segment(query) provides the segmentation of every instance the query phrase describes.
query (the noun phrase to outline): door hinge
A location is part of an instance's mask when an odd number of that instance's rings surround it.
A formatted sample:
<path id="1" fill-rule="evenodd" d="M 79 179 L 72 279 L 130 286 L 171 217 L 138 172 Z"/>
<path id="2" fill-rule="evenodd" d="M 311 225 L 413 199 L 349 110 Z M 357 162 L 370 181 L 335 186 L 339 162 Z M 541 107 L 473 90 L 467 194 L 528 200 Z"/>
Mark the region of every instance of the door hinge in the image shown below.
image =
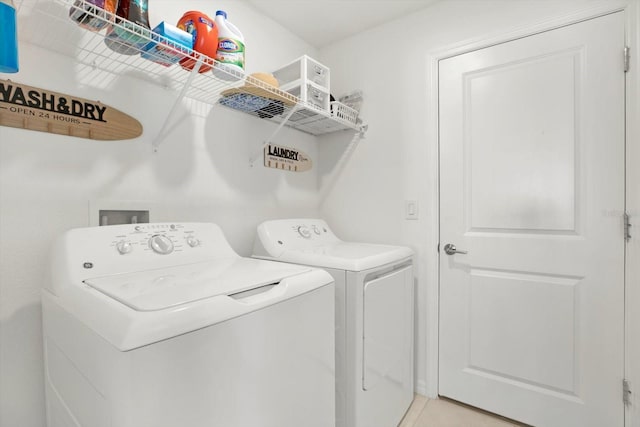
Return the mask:
<path id="1" fill-rule="evenodd" d="M 625 46 L 624 49 L 624 71 L 625 73 L 629 71 L 630 67 L 630 48 L 627 46 Z"/>
<path id="2" fill-rule="evenodd" d="M 630 222 L 630 216 L 629 214 L 625 212 L 624 215 L 624 237 L 627 242 L 631 239 L 631 234 L 630 230 L 632 226 Z"/>
<path id="3" fill-rule="evenodd" d="M 623 401 L 625 405 L 629 405 L 631 402 L 631 395 L 632 393 L 629 382 L 627 379 L 623 379 Z"/>

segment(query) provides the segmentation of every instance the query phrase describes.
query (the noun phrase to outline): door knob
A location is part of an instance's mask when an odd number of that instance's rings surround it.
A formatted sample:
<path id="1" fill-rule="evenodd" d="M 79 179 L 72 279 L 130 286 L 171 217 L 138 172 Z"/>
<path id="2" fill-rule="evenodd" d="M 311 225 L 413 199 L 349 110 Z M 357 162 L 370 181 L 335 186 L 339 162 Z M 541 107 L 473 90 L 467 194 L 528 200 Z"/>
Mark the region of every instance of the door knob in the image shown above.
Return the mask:
<path id="1" fill-rule="evenodd" d="M 449 243 L 444 246 L 444 250 L 447 255 L 453 255 L 457 253 L 460 254 L 467 254 L 468 252 L 466 251 L 458 250 L 454 244 L 451 244 Z"/>

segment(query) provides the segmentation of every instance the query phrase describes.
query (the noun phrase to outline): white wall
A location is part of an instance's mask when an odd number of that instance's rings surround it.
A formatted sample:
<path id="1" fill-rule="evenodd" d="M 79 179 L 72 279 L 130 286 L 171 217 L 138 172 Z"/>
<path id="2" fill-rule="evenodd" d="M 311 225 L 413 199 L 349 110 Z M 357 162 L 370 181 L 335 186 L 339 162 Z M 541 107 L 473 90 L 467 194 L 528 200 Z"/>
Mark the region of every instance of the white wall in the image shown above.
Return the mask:
<path id="1" fill-rule="evenodd" d="M 428 280 L 434 281 L 433 271 L 437 271 L 437 213 L 437 181 L 434 177 L 434 170 L 437 166 L 437 136 L 432 119 L 435 113 L 428 93 L 433 77 L 429 58 L 442 51 L 484 40 L 527 26 L 531 26 L 583 10 L 614 2 L 590 0 L 519 0 L 444 0 L 406 18 L 391 22 L 321 50 L 321 60 L 331 68 L 332 93 L 338 96 L 354 88 L 363 89 L 365 98 L 361 114 L 370 125 L 365 139 L 354 152 L 347 167 L 339 174 L 332 170 L 332 163 L 343 154 L 343 144 L 332 139 L 320 145 L 321 184 L 336 180 L 322 206 L 323 214 L 338 234 L 352 240 L 406 244 L 416 251 L 417 320 L 416 343 L 417 389 L 434 397 L 438 386 L 426 380 L 433 377 L 438 362 L 429 356 L 437 344 L 428 333 L 429 322 L 437 322 L 437 313 L 427 311 L 428 305 L 437 307 L 437 283 L 429 285 Z M 405 220 L 404 200 L 419 200 L 419 220 Z"/>
<path id="2" fill-rule="evenodd" d="M 15 75 L 0 74 L 0 78 L 103 102 L 136 117 L 144 126 L 144 134 L 136 140 L 108 142 L 73 138 L 0 126 L 0 427 L 44 427 L 43 365 L 41 339 L 40 294 L 48 262 L 48 251 L 53 238 L 66 229 L 89 225 L 89 200 L 108 206 L 109 199 L 120 208 L 122 201 L 141 201 L 151 208 L 151 221 L 210 221 L 220 224 L 234 249 L 243 255 L 250 255 L 255 225 L 268 218 L 317 215 L 317 169 L 299 174 L 263 168 L 259 160 L 254 168 L 249 167 L 249 156 L 260 151 L 261 144 L 273 130 L 273 125 L 232 111 L 187 100 L 181 103 L 177 116 L 179 124 L 171 128 L 158 153 L 152 154 L 151 143 L 165 120 L 177 94 L 129 77 L 112 77 L 75 63 L 72 59 L 23 42 L 28 35 L 21 33 L 20 56 L 21 71 Z M 186 10 L 201 10 L 211 15 L 219 8 L 228 11 L 230 20 L 243 30 L 247 43 L 247 68 L 250 72 L 271 70 L 304 54 L 316 55 L 315 50 L 281 27 L 237 1 L 191 1 L 151 1 L 150 17 L 152 26 L 163 20 L 175 23 Z M 316 161 L 316 143 L 314 138 L 286 128 L 276 140 L 279 144 L 299 147 Z M 18 26 L 47 34 L 49 27 L 38 25 L 22 14 Z"/>

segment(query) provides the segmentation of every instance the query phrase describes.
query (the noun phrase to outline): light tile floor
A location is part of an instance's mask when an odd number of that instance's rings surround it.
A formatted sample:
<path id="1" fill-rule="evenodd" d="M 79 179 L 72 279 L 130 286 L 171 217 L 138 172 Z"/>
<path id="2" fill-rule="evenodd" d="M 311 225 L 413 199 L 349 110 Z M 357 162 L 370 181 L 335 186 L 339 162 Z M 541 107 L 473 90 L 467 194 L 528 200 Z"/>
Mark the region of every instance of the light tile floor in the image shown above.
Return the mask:
<path id="1" fill-rule="evenodd" d="M 525 425 L 457 402 L 446 399 L 429 399 L 420 395 L 415 395 L 414 401 L 402 421 L 398 427 L 526 427 Z"/>

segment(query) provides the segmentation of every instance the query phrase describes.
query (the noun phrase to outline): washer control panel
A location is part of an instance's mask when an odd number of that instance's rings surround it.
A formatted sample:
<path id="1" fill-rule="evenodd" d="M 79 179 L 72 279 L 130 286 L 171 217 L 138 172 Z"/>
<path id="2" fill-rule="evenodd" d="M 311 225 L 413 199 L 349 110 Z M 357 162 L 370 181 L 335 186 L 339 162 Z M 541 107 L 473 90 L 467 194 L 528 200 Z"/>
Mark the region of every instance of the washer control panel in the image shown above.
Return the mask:
<path id="1" fill-rule="evenodd" d="M 60 265 L 70 266 L 70 274 L 73 283 L 79 284 L 86 279 L 118 274 L 160 269 L 203 262 L 215 262 L 239 257 L 227 241 L 220 227 L 212 223 L 195 223 L 158 223 L 130 224 L 79 228 L 68 230 L 56 240 L 52 249 L 56 262 Z M 69 277 L 53 286 L 69 286 Z"/>
<path id="2" fill-rule="evenodd" d="M 141 251 L 153 253 L 159 255 L 166 255 L 192 248 L 197 248 L 203 245 L 197 231 L 194 227 L 189 227 L 183 224 L 175 223 L 163 224 L 140 224 L 132 225 L 122 233 L 115 235 L 111 243 L 120 255 L 127 255 Z"/>

